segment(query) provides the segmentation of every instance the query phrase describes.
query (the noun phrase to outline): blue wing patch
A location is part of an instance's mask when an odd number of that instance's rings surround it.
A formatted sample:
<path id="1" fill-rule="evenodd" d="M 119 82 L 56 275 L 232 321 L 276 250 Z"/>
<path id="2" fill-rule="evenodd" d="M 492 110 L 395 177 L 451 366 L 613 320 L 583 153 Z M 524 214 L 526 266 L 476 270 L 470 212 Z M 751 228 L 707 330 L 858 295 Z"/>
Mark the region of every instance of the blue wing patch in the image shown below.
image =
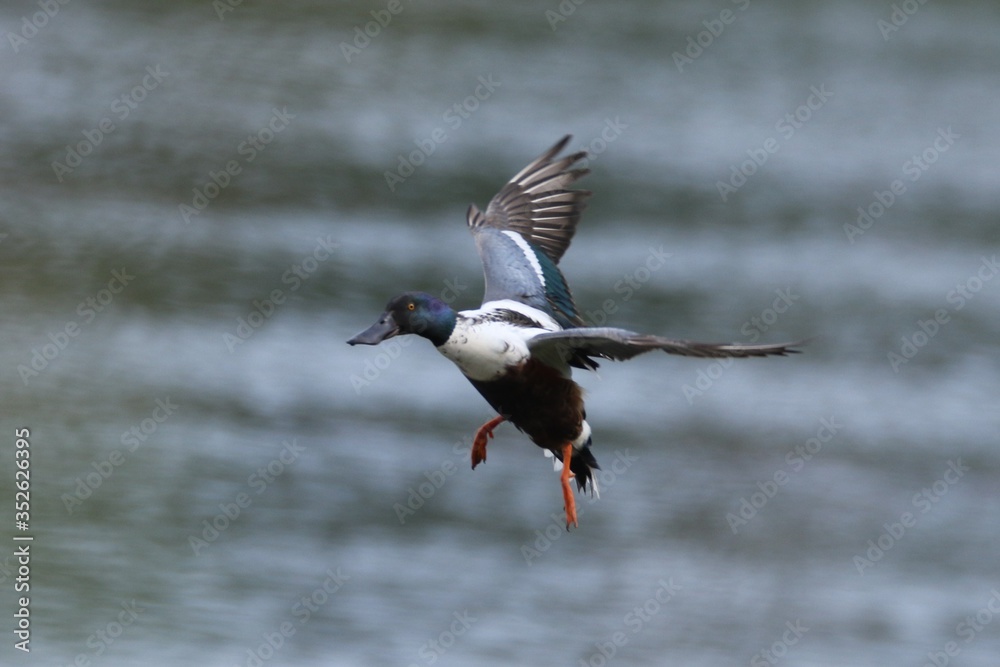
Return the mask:
<path id="1" fill-rule="evenodd" d="M 581 152 L 555 158 L 570 140 L 568 135 L 515 175 L 490 202 L 485 214 L 474 205 L 469 208 L 467 219 L 483 263 L 486 282 L 485 302 L 510 298 L 546 312 L 565 328 L 583 326 L 568 285 L 557 264 L 570 243 L 590 192 L 583 190 L 571 190 L 566 188 L 588 172 L 584 169 L 572 169 L 573 165 L 586 155 Z"/>

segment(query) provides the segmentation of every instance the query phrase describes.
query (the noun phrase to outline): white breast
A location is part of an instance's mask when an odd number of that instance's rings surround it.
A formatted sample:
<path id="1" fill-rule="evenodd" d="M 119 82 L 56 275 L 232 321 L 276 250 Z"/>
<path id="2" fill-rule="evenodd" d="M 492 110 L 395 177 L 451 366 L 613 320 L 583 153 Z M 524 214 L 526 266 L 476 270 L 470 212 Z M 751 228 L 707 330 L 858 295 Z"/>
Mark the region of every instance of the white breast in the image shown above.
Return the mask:
<path id="1" fill-rule="evenodd" d="M 455 363 L 466 376 L 476 381 L 488 381 L 502 376 L 508 369 L 525 361 L 530 355 L 527 344 L 531 337 L 547 331 L 560 330 L 559 326 L 549 315 L 518 302 L 505 300 L 487 303 L 477 310 L 459 312 L 454 332 L 438 349 L 443 355 Z M 540 328 L 527 328 L 506 322 L 482 320 L 486 316 L 499 309 L 509 309 L 531 318 L 540 324 Z"/>

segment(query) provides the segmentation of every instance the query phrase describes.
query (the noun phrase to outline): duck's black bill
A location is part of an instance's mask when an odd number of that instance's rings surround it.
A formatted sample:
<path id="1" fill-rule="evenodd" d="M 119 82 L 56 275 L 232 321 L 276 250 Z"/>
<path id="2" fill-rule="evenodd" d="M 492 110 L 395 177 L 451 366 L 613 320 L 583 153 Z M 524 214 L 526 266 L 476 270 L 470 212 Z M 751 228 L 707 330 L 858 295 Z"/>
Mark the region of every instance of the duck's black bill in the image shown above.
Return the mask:
<path id="1" fill-rule="evenodd" d="M 385 340 L 395 336 L 399 333 L 399 327 L 395 321 L 392 313 L 385 313 L 377 322 L 367 329 L 347 341 L 349 345 L 365 344 L 366 345 L 375 345 Z"/>

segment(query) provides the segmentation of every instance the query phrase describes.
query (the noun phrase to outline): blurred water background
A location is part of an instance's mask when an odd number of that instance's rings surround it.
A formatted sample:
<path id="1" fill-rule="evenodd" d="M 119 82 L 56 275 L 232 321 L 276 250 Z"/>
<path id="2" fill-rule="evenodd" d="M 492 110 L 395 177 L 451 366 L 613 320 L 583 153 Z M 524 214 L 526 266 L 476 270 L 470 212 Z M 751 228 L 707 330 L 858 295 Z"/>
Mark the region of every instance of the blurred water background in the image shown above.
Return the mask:
<path id="1" fill-rule="evenodd" d="M 0 8 L 0 178 L 0 297 L 3 338 L 3 617 L 14 614 L 14 429 L 31 429 L 31 656 L 16 650 L 8 629 L 0 652 L 4 664 L 180 665 L 995 665 L 1000 654 L 1000 409 L 998 233 L 1000 9 L 990 2 L 438 2 L 7 2 Z M 470 385 L 423 340 L 400 339 L 376 348 L 349 348 L 343 341 L 372 322 L 394 292 L 419 288 L 475 308 L 482 292 L 481 269 L 463 219 L 469 202 L 483 206 L 508 177 L 567 132 L 575 149 L 590 149 L 592 203 L 562 266 L 589 321 L 710 341 L 773 342 L 817 335 L 800 356 L 724 364 L 657 355 L 582 375 L 604 491 L 597 503 L 581 499 L 580 530 L 563 531 L 557 477 L 538 449 L 508 425 L 498 428 L 487 465 L 468 467 L 469 437 L 491 411 Z"/>

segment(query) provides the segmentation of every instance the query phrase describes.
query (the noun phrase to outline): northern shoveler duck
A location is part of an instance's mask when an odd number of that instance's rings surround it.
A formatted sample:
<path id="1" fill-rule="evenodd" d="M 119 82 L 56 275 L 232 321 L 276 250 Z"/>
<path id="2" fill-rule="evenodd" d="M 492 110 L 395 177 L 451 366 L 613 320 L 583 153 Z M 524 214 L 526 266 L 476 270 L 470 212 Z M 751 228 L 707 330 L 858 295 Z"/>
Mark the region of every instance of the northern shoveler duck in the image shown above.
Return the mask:
<path id="1" fill-rule="evenodd" d="M 484 267 L 485 293 L 480 309 L 457 312 L 440 299 L 423 292 L 405 292 L 391 299 L 377 322 L 346 342 L 372 346 L 399 334 L 416 334 L 431 341 L 442 355 L 452 360 L 498 414 L 476 431 L 471 452 L 472 469 L 486 460 L 486 445 L 498 425 L 507 420 L 562 463 L 561 481 L 567 525 L 578 525 L 570 478 L 572 472 L 579 491 L 598 491 L 593 471 L 600 468 L 591 451 L 592 439 L 581 388 L 571 379 L 571 368 L 596 370 L 596 359 L 625 360 L 652 350 L 703 358 L 782 356 L 795 351 L 795 343 L 764 345 L 714 344 L 664 338 L 611 327 L 587 327 L 580 315 L 558 263 L 571 242 L 590 191 L 568 188 L 590 170 L 572 167 L 587 155 L 581 151 L 557 158 L 572 137 L 565 137 L 515 175 L 490 202 L 484 213 L 472 204 L 466 219 Z"/>

